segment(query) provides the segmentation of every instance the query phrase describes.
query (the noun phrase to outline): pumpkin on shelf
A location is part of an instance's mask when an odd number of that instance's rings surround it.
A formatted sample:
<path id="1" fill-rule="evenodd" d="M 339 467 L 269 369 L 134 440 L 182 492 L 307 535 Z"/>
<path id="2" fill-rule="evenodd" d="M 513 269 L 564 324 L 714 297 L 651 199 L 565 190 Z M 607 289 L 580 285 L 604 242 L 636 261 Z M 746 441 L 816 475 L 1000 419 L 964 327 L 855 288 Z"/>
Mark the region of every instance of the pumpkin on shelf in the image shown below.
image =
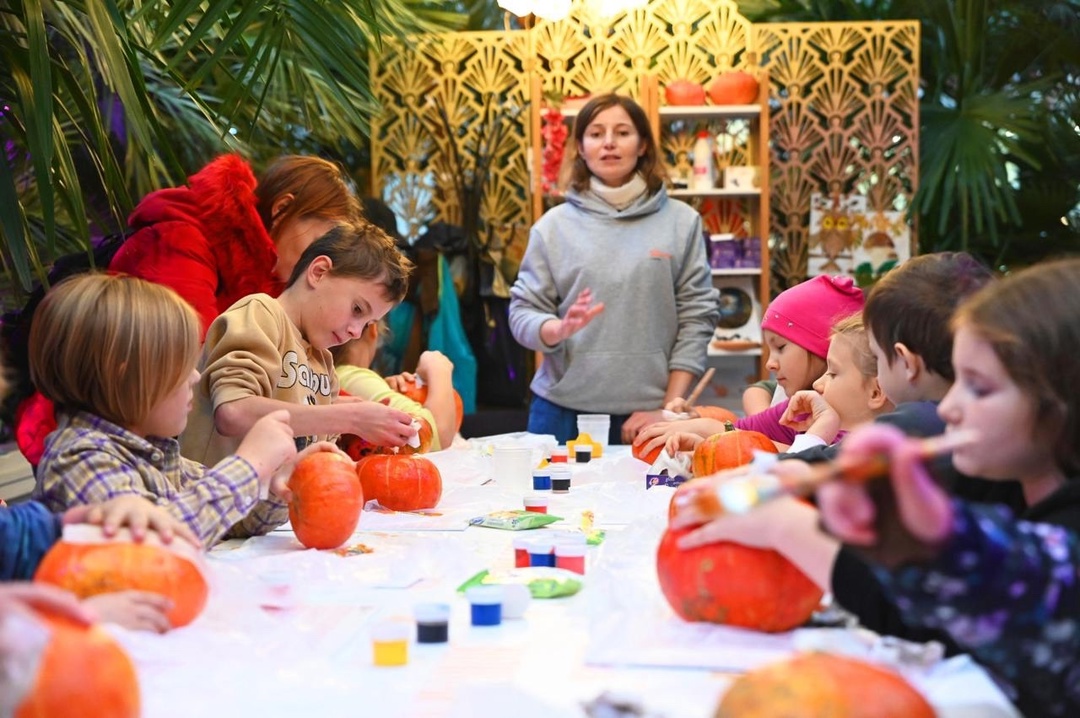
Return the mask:
<path id="1" fill-rule="evenodd" d="M 403 382 L 403 389 L 402 394 L 423 406 L 428 396 L 428 387 L 420 382 L 414 381 L 409 382 Z M 455 432 L 459 431 L 463 420 L 463 400 L 458 392 L 454 389 L 453 393 L 455 408 Z"/>
<path id="2" fill-rule="evenodd" d="M 897 673 L 887 668 L 853 658 L 825 653 L 806 653 L 782 662 L 771 664 L 745 674 L 736 679 L 723 696 L 716 710 L 715 718 L 770 718 L 777 715 L 792 718 L 814 718 L 825 715 L 837 718 L 933 718 L 936 714 L 926 698 Z"/>
<path id="3" fill-rule="evenodd" d="M 37 611 L 31 620 L 37 620 L 49 634 L 41 653 L 33 681 L 19 701 L 14 710 L 14 718 L 38 718 L 81 714 L 104 718 L 135 718 L 140 715 L 140 693 L 137 674 L 130 658 L 120 645 L 101 627 L 80 624 L 67 617 Z"/>
<path id="4" fill-rule="evenodd" d="M 364 494 L 353 462 L 337 453 L 321 451 L 306 456 L 298 462 L 289 480 L 289 487 L 293 494 L 288 506 L 289 518 L 296 537 L 306 548 L 323 549 L 334 549 L 345 543 L 354 532 L 359 521 L 364 501 Z"/>
<path id="5" fill-rule="evenodd" d="M 676 545 L 678 539 L 693 529 L 669 529 L 661 540 L 657 554 L 657 574 L 662 592 L 675 613 L 686 621 L 722 624 L 766 632 L 780 632 L 790 630 L 804 623 L 819 605 L 823 592 L 793 564 L 776 551 L 749 547 L 731 542 L 720 542 L 683 550 Z"/>
<path id="6" fill-rule="evenodd" d="M 708 95 L 714 105 L 743 105 L 756 103 L 758 98 L 759 84 L 757 79 L 749 73 L 742 71 L 727 71 L 718 76 L 708 85 Z"/>
<path id="7" fill-rule="evenodd" d="M 700 84 L 684 79 L 676 79 L 666 84 L 664 88 L 666 104 L 670 106 L 697 106 L 704 105 L 706 100 L 706 92 Z"/>
<path id="8" fill-rule="evenodd" d="M 774 454 L 779 452 L 774 444 L 766 435 L 753 431 L 736 429 L 732 423 L 726 422 L 726 431 L 712 435 L 701 442 L 695 448 L 692 459 L 692 473 L 696 478 L 745 465 L 752 461 L 754 451 L 760 451 Z"/>
<path id="9" fill-rule="evenodd" d="M 209 594 L 209 586 L 201 564 L 200 551 L 180 538 L 167 545 L 163 544 L 152 533 L 139 543 L 134 542 L 126 530 L 121 530 L 115 537 L 106 537 L 99 526 L 79 524 L 65 527 L 62 539 L 49 550 L 35 572 L 34 581 L 54 585 L 69 591 L 81 598 L 118 591 L 135 590 L 161 594 L 173 603 L 167 615 L 172 627 L 180 627 L 189 624 L 203 611 Z"/>
<path id="10" fill-rule="evenodd" d="M 403 454 L 375 454 L 360 461 L 355 468 L 367 500 L 376 500 L 381 506 L 394 511 L 410 511 L 433 508 L 437 505 L 442 493 L 441 475 L 434 463 L 420 456 Z"/>

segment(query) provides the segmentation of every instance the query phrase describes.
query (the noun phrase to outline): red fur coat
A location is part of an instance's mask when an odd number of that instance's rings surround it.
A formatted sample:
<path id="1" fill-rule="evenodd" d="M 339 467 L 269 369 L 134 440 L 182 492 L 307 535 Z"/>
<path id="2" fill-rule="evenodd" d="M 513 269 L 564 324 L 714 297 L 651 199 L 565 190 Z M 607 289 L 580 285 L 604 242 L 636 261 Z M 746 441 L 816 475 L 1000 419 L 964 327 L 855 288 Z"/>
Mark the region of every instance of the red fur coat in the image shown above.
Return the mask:
<path id="1" fill-rule="evenodd" d="M 282 286 L 272 273 L 277 259 L 275 247 L 257 212 L 255 191 L 256 181 L 249 165 L 237 155 L 224 155 L 214 160 L 190 178 L 188 186 L 158 190 L 146 196 L 129 217 L 129 224 L 136 232 L 127 239 L 110 264 L 109 270 L 129 274 L 172 287 L 196 309 L 202 320 L 203 333 L 218 315 L 242 297 L 255 293 L 279 294 Z"/>

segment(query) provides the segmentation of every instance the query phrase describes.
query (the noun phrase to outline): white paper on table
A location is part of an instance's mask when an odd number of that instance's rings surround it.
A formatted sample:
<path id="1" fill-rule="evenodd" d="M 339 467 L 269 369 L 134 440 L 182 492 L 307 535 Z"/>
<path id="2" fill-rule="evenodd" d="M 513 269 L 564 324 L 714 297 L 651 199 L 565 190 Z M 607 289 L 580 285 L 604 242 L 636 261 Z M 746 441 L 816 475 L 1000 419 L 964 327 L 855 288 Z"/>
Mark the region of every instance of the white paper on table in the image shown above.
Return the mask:
<path id="1" fill-rule="evenodd" d="M 592 665 L 628 667 L 653 667 L 701 669 L 728 672 L 744 672 L 789 657 L 793 652 L 792 633 L 769 634 L 710 624 L 685 622 L 673 616 L 667 620 L 658 622 L 628 620 L 626 615 L 613 614 L 610 620 L 592 629 L 585 662 Z"/>

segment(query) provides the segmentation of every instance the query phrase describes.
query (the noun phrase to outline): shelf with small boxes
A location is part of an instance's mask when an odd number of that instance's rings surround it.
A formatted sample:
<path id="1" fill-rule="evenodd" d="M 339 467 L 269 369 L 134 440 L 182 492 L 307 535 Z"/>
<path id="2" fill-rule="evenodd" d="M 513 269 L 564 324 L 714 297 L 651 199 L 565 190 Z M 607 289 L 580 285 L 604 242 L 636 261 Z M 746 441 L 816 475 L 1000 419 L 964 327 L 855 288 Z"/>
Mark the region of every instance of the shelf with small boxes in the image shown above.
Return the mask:
<path id="1" fill-rule="evenodd" d="M 708 356 L 726 366 L 733 357 L 752 363 L 728 367 L 733 372 L 765 376 L 760 324 L 770 291 L 768 232 L 769 213 L 768 78 L 763 71 L 736 72 L 741 82 L 757 87 L 739 101 L 722 104 L 704 104 L 706 92 L 688 94 L 668 93 L 659 77 L 647 76 L 642 93 L 650 99 L 650 117 L 669 175 L 668 196 L 688 202 L 701 213 L 707 237 L 709 261 L 715 286 L 719 289 L 720 319 L 708 349 Z M 684 105 L 671 104 L 689 96 L 698 104 Z M 721 99 L 709 91 L 709 100 Z"/>

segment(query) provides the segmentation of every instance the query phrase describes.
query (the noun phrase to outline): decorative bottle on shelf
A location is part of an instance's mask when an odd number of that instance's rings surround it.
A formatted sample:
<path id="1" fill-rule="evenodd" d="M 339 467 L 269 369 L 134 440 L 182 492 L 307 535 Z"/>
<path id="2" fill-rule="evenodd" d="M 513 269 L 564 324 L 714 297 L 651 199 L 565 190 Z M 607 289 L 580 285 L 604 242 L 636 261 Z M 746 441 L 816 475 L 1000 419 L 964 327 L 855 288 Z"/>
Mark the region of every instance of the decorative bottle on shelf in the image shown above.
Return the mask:
<path id="1" fill-rule="evenodd" d="M 693 161 L 693 173 L 691 185 L 691 191 L 708 191 L 715 188 L 716 180 L 716 173 L 709 133 L 703 129 L 697 134 L 697 138 L 694 144 L 692 153 Z"/>

